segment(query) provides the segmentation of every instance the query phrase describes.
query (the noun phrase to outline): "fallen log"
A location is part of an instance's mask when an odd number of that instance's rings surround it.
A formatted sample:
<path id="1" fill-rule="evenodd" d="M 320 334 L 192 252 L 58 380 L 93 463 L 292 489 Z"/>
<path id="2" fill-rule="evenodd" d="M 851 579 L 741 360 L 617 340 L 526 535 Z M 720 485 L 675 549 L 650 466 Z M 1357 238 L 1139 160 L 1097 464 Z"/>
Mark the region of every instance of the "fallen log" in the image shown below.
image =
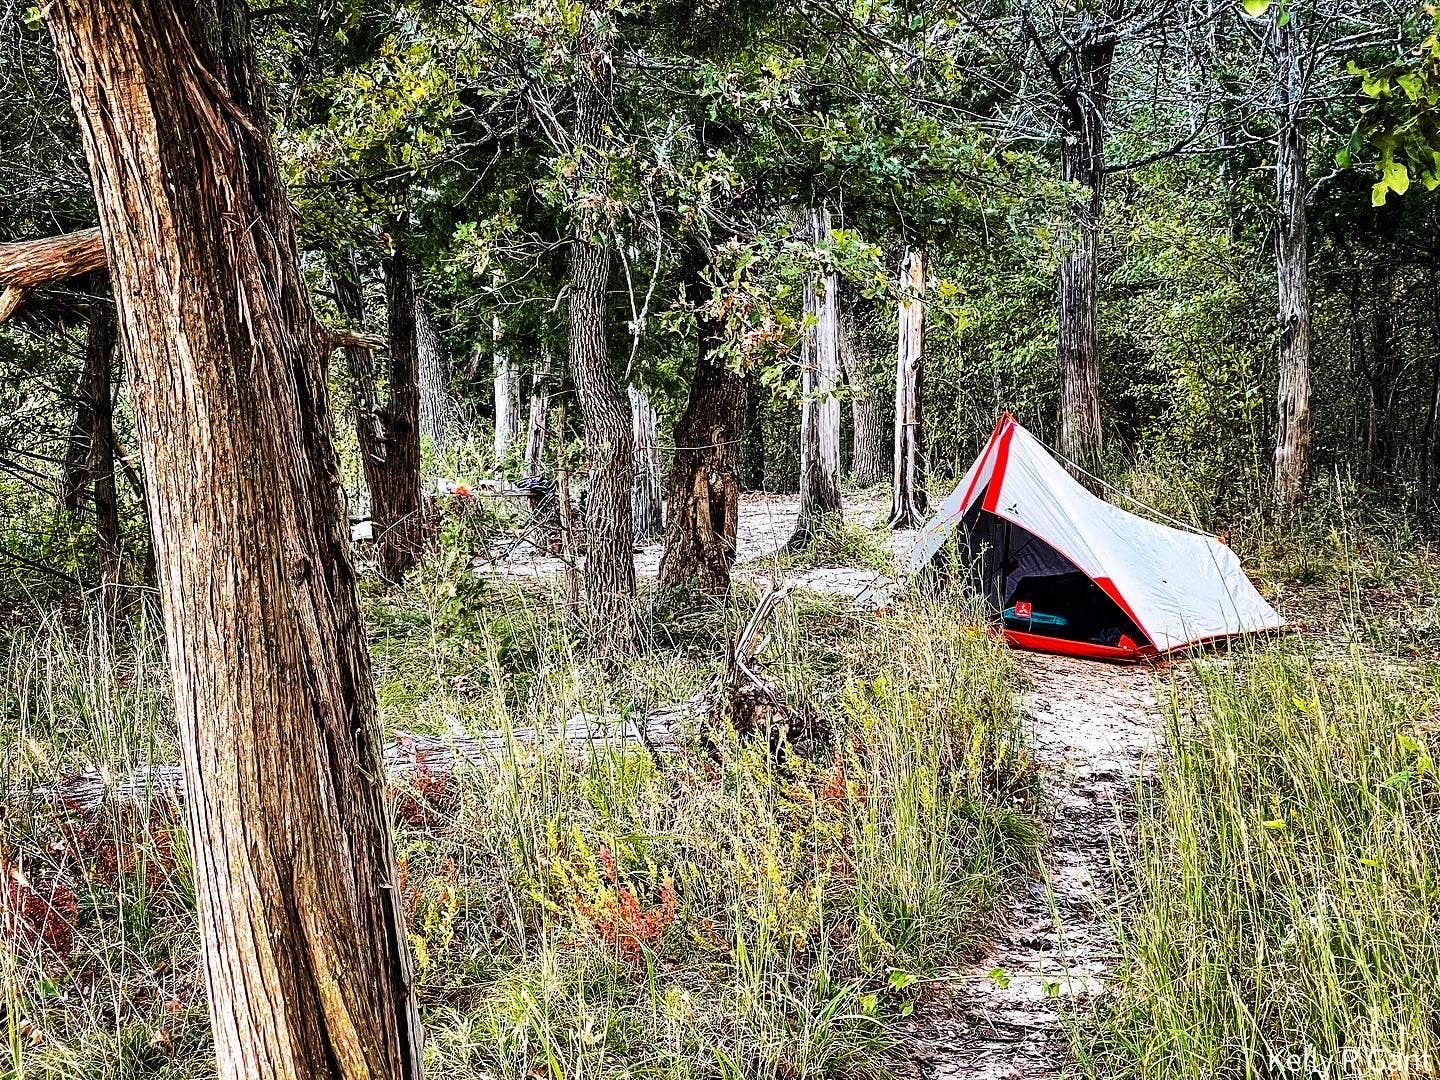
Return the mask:
<path id="1" fill-rule="evenodd" d="M 639 726 L 630 720 L 579 713 L 557 729 L 526 727 L 482 732 L 476 736 L 462 735 L 441 736 L 404 733 L 385 745 L 383 755 L 387 779 L 393 783 L 418 773 L 439 776 L 504 760 L 514 749 L 559 744 L 571 752 L 640 745 L 654 753 L 672 753 L 680 748 L 680 722 L 690 710 L 688 703 L 651 712 Z M 185 794 L 183 771 L 178 765 L 153 765 L 119 776 L 101 768 L 89 767 L 56 784 L 33 791 L 33 801 L 79 812 L 92 812 L 108 800 L 120 803 L 143 803 L 156 799 L 181 803 Z"/>

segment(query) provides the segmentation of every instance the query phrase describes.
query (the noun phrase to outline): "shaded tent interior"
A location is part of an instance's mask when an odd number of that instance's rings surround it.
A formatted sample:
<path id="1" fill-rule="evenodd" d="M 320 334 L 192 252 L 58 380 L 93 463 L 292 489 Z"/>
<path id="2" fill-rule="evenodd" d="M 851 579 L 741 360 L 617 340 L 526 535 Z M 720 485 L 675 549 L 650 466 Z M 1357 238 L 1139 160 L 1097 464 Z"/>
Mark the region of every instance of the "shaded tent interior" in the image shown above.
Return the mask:
<path id="1" fill-rule="evenodd" d="M 1132 651 L 1152 644 L 1132 618 L 1062 552 L 1022 527 L 982 508 L 978 500 L 955 532 L 953 546 L 932 564 L 936 569 L 965 575 L 1007 631 Z"/>

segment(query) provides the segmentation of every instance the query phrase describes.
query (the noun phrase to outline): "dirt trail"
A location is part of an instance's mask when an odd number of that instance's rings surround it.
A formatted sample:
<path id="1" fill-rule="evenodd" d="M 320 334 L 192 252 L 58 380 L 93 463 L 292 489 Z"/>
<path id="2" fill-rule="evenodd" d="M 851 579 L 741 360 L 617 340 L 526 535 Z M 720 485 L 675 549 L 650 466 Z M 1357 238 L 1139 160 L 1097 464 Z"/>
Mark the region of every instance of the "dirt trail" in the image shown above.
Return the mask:
<path id="1" fill-rule="evenodd" d="M 984 958 L 927 993 L 909 1028 L 907 1060 L 899 1071 L 915 1080 L 1055 1080 L 1071 1059 L 1062 1012 L 1086 1005 L 1100 991 L 1116 957 L 1109 917 L 1116 893 L 1111 846 L 1132 818 L 1137 782 L 1162 732 L 1151 669 L 1024 653 L 1020 660 L 1029 682 L 1022 704 L 1032 750 L 1045 769 L 1049 834 L 1041 872 L 1016 898 Z M 896 579 L 869 569 L 850 566 L 782 568 L 774 557 L 793 531 L 799 505 L 795 496 L 744 495 L 738 533 L 737 576 L 757 580 L 784 576 L 794 587 L 848 597 L 863 606 L 879 606 Z M 845 501 L 846 520 L 870 527 L 882 526 L 889 505 L 875 496 Z M 490 573 L 559 574 L 560 561 L 534 556 L 487 568 Z M 643 578 L 656 576 L 661 545 L 653 543 L 636 550 L 637 571 Z M 882 534 L 898 566 L 914 542 L 914 531 Z"/>
<path id="2" fill-rule="evenodd" d="M 1022 700 L 1033 750 L 1047 770 L 1050 838 L 1039 877 L 1017 897 L 990 951 L 982 960 L 943 987 L 918 1011 L 912 1029 L 911 1075 L 928 1080 L 1049 1080 L 1060 1076 L 1071 1055 L 1061 1013 L 1089 1003 L 1101 989 L 1116 955 L 1109 917 L 1116 893 L 1111 846 L 1132 816 L 1137 782 L 1162 735 L 1151 670 L 1026 653 L 1021 662 L 1031 683 Z"/>

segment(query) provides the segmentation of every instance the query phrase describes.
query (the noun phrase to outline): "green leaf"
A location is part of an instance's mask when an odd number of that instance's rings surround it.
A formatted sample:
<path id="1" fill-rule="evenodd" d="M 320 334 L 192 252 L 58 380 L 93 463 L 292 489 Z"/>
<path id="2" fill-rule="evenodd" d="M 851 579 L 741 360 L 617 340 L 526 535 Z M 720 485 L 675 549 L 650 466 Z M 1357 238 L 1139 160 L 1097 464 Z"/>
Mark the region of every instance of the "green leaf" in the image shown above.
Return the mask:
<path id="1" fill-rule="evenodd" d="M 1385 205 L 1388 191 L 1388 186 L 1383 180 L 1372 186 L 1372 207 L 1380 207 Z"/>
<path id="2" fill-rule="evenodd" d="M 1271 5 L 1271 0 L 1241 0 L 1241 3 L 1247 15 L 1253 18 L 1259 18 L 1265 15 L 1268 11 Z"/>
<path id="3" fill-rule="evenodd" d="M 1409 186 L 1409 175 L 1404 163 L 1393 160 L 1385 164 L 1383 172 L 1383 182 L 1397 194 L 1401 195 L 1405 194 Z"/>
<path id="4" fill-rule="evenodd" d="M 1343 147 L 1335 156 L 1335 161 L 1338 168 L 1345 169 L 1349 167 L 1351 162 L 1351 152 L 1349 147 Z"/>
<path id="5" fill-rule="evenodd" d="M 988 974 L 989 979 L 998 987 L 1003 990 L 1009 987 L 1010 980 L 1003 968 L 997 966 L 992 968 Z"/>

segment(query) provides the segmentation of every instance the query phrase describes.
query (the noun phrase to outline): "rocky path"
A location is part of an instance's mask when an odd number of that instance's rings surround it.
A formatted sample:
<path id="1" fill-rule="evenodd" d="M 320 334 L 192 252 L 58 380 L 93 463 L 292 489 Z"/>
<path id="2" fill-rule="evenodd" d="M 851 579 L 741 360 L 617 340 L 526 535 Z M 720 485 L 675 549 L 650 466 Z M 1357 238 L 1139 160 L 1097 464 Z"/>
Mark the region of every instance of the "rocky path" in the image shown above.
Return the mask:
<path id="1" fill-rule="evenodd" d="M 915 1015 L 910 1075 L 927 1080 L 1047 1080 L 1061 1076 L 1071 1054 L 1062 1012 L 1086 1005 L 1101 989 L 1116 955 L 1109 917 L 1117 893 L 1112 845 L 1131 818 L 1137 782 L 1162 735 L 1153 674 L 1148 668 L 1112 665 L 1027 653 L 1021 660 L 1031 684 L 1023 699 L 1033 750 L 1048 771 L 1050 840 L 1043 855 L 1043 871 L 1015 901 L 988 955 L 939 990 Z"/>

